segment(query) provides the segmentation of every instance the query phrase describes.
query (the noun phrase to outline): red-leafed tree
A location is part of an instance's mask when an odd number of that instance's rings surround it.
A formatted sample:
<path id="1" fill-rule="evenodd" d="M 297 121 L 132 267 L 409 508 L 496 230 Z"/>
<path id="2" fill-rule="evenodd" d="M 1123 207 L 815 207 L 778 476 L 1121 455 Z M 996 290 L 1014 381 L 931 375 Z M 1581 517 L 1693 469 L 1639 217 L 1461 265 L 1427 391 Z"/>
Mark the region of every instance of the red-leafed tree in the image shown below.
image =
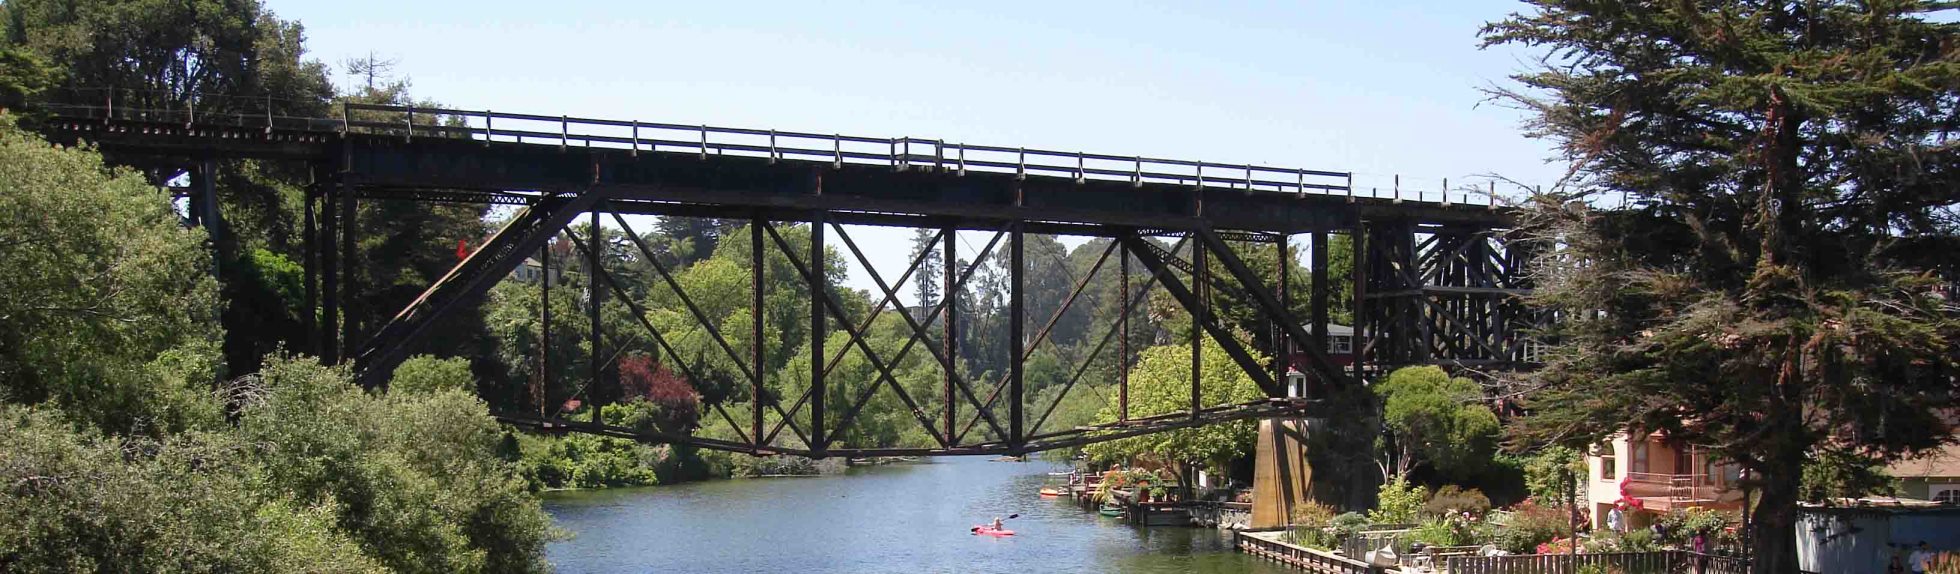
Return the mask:
<path id="1" fill-rule="evenodd" d="M 625 400 L 642 399 L 654 407 L 650 417 L 643 421 L 633 421 L 669 432 L 685 432 L 692 429 L 700 418 L 700 395 L 688 380 L 645 355 L 634 355 L 621 359 L 619 368 L 621 388 Z"/>

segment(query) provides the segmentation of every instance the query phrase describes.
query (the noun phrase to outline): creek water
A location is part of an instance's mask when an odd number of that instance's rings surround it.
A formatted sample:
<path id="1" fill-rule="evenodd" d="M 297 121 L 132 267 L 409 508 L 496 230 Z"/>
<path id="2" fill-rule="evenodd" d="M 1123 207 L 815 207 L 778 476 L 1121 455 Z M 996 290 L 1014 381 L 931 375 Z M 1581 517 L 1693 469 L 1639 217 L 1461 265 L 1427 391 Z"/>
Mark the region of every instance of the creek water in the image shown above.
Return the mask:
<path id="1" fill-rule="evenodd" d="M 655 487 L 549 493 L 544 507 L 573 537 L 550 545 L 548 557 L 561 573 L 653 573 L 786 572 L 805 573 L 958 572 L 1285 573 L 1285 569 L 1232 551 L 1229 533 L 1208 528 L 1134 527 L 1080 508 L 1064 500 L 1038 498 L 1037 488 L 1064 480 L 1046 475 L 1068 467 L 1046 462 L 994 462 L 978 457 L 954 457 L 919 463 L 855 468 L 836 476 L 729 480 Z M 1017 512 L 1021 517 L 1005 521 L 1016 537 L 975 536 L 970 527 Z"/>

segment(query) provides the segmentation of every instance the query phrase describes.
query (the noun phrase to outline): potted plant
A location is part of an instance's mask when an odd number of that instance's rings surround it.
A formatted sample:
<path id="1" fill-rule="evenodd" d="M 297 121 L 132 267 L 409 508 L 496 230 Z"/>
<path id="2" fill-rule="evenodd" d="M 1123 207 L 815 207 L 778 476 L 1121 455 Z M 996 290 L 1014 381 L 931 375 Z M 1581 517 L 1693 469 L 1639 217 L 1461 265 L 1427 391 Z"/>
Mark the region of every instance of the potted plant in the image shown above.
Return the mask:
<path id="1" fill-rule="evenodd" d="M 1151 500 L 1159 502 L 1167 501 L 1167 488 L 1160 484 L 1151 486 L 1150 491 Z"/>

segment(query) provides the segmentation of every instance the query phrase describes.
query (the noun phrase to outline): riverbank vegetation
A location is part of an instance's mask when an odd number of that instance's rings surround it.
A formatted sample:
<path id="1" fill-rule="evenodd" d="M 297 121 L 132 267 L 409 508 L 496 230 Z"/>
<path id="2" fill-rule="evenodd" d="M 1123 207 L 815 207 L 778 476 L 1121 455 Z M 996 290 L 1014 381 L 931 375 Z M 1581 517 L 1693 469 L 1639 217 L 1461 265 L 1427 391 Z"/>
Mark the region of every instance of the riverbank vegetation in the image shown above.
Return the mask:
<path id="1" fill-rule="evenodd" d="M 0 314 L 8 324 L 0 350 L 0 538 L 0 571 L 140 571 L 517 572 L 546 570 L 542 549 L 555 532 L 519 474 L 484 403 L 462 388 L 456 372 L 419 370 L 394 393 L 368 393 L 351 383 L 348 372 L 275 352 L 251 375 L 224 378 L 222 299 L 202 230 L 181 227 L 166 198 L 135 172 L 107 167 L 92 150 L 59 148 L 15 126 L 12 115 L 0 114 L 0 216 Z"/>

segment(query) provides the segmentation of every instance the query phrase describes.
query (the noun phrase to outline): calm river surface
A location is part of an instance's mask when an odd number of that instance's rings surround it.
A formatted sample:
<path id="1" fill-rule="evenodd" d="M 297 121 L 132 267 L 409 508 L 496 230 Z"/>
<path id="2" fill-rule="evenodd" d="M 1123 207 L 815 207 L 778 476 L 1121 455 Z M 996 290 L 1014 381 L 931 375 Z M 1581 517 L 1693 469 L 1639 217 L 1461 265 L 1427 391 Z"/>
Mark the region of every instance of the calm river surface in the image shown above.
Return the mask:
<path id="1" fill-rule="evenodd" d="M 574 538 L 553 544 L 547 554 L 560 571 L 571 574 L 603 572 L 793 572 L 797 573 L 958 572 L 1280 573 L 1279 567 L 1232 552 L 1228 535 L 1209 528 L 1130 527 L 1059 500 L 1038 498 L 1035 491 L 1050 479 L 1045 473 L 1067 469 L 1047 462 L 1009 463 L 974 457 L 955 457 L 924 463 L 854 469 L 842 476 L 711 481 L 697 484 L 548 494 L 544 506 Z M 1021 514 L 1006 524 L 1019 535 L 1002 538 L 970 535 L 969 528 L 996 515 Z"/>

